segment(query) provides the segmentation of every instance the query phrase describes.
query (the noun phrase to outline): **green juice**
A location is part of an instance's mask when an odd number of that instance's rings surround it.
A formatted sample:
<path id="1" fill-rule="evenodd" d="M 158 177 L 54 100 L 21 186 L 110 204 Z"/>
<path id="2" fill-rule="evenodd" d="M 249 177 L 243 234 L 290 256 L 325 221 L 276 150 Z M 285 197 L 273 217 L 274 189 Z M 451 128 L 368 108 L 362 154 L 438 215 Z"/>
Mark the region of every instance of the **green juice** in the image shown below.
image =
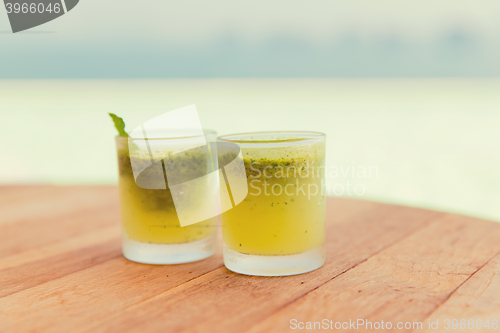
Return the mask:
<path id="1" fill-rule="evenodd" d="M 241 148 L 246 170 L 249 192 L 246 198 L 234 208 L 222 214 L 223 237 L 225 246 L 230 249 L 239 253 L 255 255 L 290 255 L 302 253 L 322 246 L 325 241 L 325 205 L 326 199 L 322 191 L 324 175 L 324 159 L 325 147 L 324 142 L 317 142 L 308 144 L 275 147 Z"/>
<path id="2" fill-rule="evenodd" d="M 142 243 L 163 244 L 177 244 L 193 242 L 211 237 L 214 233 L 218 218 L 213 218 L 191 225 L 181 227 L 168 184 L 166 184 L 166 189 L 148 189 L 138 186 L 133 174 L 131 163 L 131 159 L 134 160 L 134 165 L 139 165 L 143 162 L 146 166 L 152 164 L 148 157 L 130 154 L 127 143 L 127 138 L 118 142 L 119 182 L 121 217 L 123 230 L 128 239 Z M 193 154 L 176 156 L 169 152 L 161 152 L 165 157 L 164 163 L 185 173 L 189 173 L 194 177 L 205 173 L 207 166 L 207 160 L 205 154 L 193 152 Z M 141 183 L 147 184 L 150 179 L 153 183 L 165 176 L 157 170 L 163 170 L 160 164 L 160 168 L 147 168 L 139 175 Z M 162 161 L 157 161 L 156 166 Z"/>

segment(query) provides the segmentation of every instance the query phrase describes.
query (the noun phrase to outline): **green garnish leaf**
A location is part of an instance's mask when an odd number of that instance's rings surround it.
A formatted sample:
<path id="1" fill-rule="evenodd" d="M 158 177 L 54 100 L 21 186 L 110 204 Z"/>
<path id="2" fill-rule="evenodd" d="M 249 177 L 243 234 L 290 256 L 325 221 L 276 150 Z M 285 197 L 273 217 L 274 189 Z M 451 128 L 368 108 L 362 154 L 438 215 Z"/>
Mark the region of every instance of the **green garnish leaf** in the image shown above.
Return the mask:
<path id="1" fill-rule="evenodd" d="M 122 118 L 119 117 L 112 113 L 109 113 L 110 117 L 111 117 L 118 132 L 120 137 L 129 137 L 128 133 L 124 131 L 125 127 L 125 124 Z"/>

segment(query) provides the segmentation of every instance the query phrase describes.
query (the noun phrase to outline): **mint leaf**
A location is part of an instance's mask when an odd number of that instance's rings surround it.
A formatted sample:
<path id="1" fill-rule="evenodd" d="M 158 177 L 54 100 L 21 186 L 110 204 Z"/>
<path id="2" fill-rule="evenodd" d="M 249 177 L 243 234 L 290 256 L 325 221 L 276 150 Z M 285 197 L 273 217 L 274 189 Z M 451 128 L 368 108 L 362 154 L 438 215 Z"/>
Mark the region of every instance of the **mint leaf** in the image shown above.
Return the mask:
<path id="1" fill-rule="evenodd" d="M 128 133 L 124 131 L 125 125 L 125 124 L 122 118 L 119 117 L 112 113 L 109 113 L 110 117 L 111 117 L 118 132 L 120 137 L 129 137 Z"/>

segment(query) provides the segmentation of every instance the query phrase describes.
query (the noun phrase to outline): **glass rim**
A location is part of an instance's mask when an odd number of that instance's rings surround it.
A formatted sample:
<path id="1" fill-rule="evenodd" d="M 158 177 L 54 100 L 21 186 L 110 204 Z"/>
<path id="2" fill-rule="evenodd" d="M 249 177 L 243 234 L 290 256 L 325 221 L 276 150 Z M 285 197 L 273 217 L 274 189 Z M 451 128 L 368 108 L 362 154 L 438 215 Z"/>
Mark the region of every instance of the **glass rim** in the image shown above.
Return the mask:
<path id="1" fill-rule="evenodd" d="M 259 132 L 253 132 L 239 133 L 223 135 L 217 137 L 217 141 L 227 142 L 231 143 L 242 144 L 264 144 L 287 143 L 297 143 L 311 140 L 315 140 L 322 139 L 326 138 L 326 134 L 321 132 L 313 131 L 261 131 Z M 244 139 L 251 136 L 266 136 L 276 136 L 285 137 L 285 138 L 275 139 L 271 139 L 267 138 L 259 140 L 254 138 L 250 139 Z M 286 138 L 287 136 L 290 138 Z"/>
<path id="2" fill-rule="evenodd" d="M 124 137 L 119 135 L 115 135 L 115 139 L 118 140 L 127 140 L 129 139 L 142 141 L 157 140 L 175 140 L 188 139 L 197 138 L 208 135 L 212 135 L 217 136 L 217 132 L 215 130 L 207 129 L 203 129 L 203 135 L 182 135 L 166 137 L 144 138 L 139 138 L 129 137 L 131 136 Z M 177 132 L 180 133 L 184 133 L 196 131 L 193 129 L 181 129 L 173 131 L 171 130 L 167 132 L 173 133 Z"/>

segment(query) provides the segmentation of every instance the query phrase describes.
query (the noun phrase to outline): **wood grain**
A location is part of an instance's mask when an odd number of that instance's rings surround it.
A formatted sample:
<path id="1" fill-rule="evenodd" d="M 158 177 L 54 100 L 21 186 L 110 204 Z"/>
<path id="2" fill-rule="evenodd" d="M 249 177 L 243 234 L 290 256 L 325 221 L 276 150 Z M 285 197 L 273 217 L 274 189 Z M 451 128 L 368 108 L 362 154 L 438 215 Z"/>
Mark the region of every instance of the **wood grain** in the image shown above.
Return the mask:
<path id="1" fill-rule="evenodd" d="M 320 270 L 297 276 L 272 278 L 243 276 L 230 272 L 223 266 L 220 250 L 211 258 L 196 263 L 168 266 L 143 265 L 128 261 L 121 256 L 117 192 L 115 187 L 82 187 L 25 186 L 0 188 L 0 332 L 200 332 L 268 332 L 290 331 L 290 319 L 306 322 L 326 319 L 341 321 L 363 318 L 372 321 L 415 321 L 442 320 L 446 318 L 499 318 L 500 224 L 466 217 L 412 208 L 354 200 L 329 198 L 327 207 L 327 263 Z"/>
<path id="2" fill-rule="evenodd" d="M 372 322 L 388 321 L 388 317 L 394 322 L 422 322 L 427 318 L 444 302 L 473 274 L 500 251 L 500 240 L 494 231 L 499 229 L 497 224 L 480 221 L 469 223 L 471 219 L 458 216 L 449 216 L 439 220 L 398 243 L 373 256 L 366 261 L 319 288 L 275 314 L 253 328 L 251 332 L 266 332 L 272 328 L 273 332 L 288 331 L 290 319 L 301 321 L 321 321 L 325 318 L 341 322 L 355 321 L 362 319 Z M 391 331 L 394 329 L 380 330 L 377 331 Z"/>
<path id="3" fill-rule="evenodd" d="M 433 323 L 437 322 L 443 328 L 447 326 L 447 320 L 451 321 L 456 318 L 459 321 L 464 318 L 468 325 L 470 320 L 474 323 L 467 328 L 467 332 L 495 331 L 492 329 L 480 329 L 482 325 L 489 321 L 489 325 L 492 325 L 492 320 L 497 319 L 500 328 L 500 255 L 497 255 L 480 269 L 467 279 L 462 286 L 455 291 L 448 300 L 435 311 L 429 319 Z M 426 329 L 425 332 L 430 332 L 435 330 Z"/>

